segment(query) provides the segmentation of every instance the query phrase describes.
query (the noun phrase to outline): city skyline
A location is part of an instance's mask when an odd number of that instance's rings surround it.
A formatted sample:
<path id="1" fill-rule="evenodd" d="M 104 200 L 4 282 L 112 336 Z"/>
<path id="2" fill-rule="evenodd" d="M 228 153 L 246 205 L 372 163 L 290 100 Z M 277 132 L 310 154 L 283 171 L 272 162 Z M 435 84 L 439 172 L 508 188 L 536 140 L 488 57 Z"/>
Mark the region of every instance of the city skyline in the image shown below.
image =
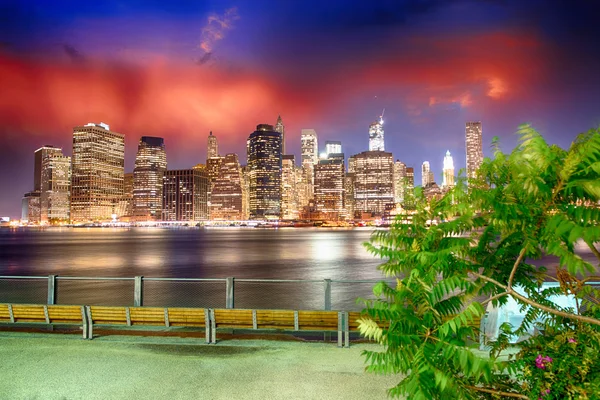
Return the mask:
<path id="1" fill-rule="evenodd" d="M 193 4 L 136 4 L 110 1 L 99 4 L 30 1 L 5 3 L 1 10 L 6 17 L 0 39 L 0 135 L 5 143 L 0 149 L 0 215 L 17 217 L 22 194 L 31 190 L 32 152 L 48 143 L 62 149 L 66 156 L 71 155 L 71 128 L 92 121 L 103 121 L 125 136 L 125 172 L 132 171 L 140 136 L 162 136 L 169 150 L 169 168 L 184 169 L 204 161 L 209 130 L 219 137 L 220 154 L 236 153 L 245 164 L 245 140 L 256 124 L 275 124 L 279 114 L 285 125 L 286 154 L 294 154 L 299 165 L 301 129 L 314 128 L 321 143 L 340 140 L 347 157 L 368 150 L 368 125 L 385 109 L 385 149 L 407 165 L 418 169 L 415 180 L 420 183 L 420 165 L 427 159 L 439 185 L 444 154 L 448 149 L 454 157 L 455 170 L 464 169 L 465 121 L 484 121 L 483 150 L 488 157 L 492 137 L 499 136 L 505 152 L 514 147 L 517 125 L 530 121 L 549 141 L 566 148 L 577 134 L 600 124 L 600 102 L 598 98 L 600 59 L 593 44 L 599 28 L 593 22 L 591 4 L 583 2 L 527 2 L 423 1 L 418 6 L 389 2 L 346 5 L 346 2 L 273 4 L 267 0 Z"/>

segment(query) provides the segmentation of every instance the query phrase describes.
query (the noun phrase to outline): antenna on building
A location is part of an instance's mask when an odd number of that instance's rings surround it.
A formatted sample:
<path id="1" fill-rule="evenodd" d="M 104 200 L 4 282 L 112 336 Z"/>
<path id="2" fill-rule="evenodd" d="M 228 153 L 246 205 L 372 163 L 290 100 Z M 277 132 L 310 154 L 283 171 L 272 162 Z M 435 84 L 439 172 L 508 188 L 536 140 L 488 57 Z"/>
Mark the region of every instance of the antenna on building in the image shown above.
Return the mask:
<path id="1" fill-rule="evenodd" d="M 380 118 L 383 118 L 384 112 L 385 114 L 385 109 L 384 107 L 381 115 Z"/>

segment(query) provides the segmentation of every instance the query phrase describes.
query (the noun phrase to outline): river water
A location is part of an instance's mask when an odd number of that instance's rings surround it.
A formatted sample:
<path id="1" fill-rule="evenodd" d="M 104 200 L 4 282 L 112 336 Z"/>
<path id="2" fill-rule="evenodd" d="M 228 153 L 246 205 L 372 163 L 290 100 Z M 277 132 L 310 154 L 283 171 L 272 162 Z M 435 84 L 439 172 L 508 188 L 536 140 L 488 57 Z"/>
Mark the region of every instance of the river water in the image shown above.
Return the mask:
<path id="1" fill-rule="evenodd" d="M 57 288 L 57 302 L 68 304 L 132 305 L 134 281 L 130 280 L 107 281 L 103 280 L 72 281 L 66 277 L 111 277 L 132 278 L 136 276 L 147 278 L 235 278 L 235 306 L 247 308 L 324 308 L 324 279 L 337 281 L 381 279 L 381 275 L 376 268 L 381 262 L 366 251 L 362 244 L 368 240 L 373 229 L 311 228 L 255 229 L 251 228 L 194 228 L 172 229 L 150 228 L 58 228 L 28 229 L 0 229 L 0 275 L 35 276 L 58 275 Z M 144 281 L 144 305 L 158 305 L 216 307 L 224 306 L 225 282 Z M 0 280 L 0 302 L 46 302 L 47 280 L 5 280 Z M 369 295 L 373 283 L 332 282 L 332 308 L 357 308 L 355 297 Z M 315 282 L 277 283 L 243 281 L 245 279 L 311 280 Z"/>

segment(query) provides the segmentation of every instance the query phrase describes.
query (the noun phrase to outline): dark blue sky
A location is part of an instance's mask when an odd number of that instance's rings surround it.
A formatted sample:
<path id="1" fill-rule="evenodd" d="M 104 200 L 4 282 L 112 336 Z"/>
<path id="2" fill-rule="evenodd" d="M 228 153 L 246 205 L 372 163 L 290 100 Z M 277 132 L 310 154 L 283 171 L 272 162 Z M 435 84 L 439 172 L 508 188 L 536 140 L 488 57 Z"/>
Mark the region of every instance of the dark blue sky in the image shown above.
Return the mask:
<path id="1" fill-rule="evenodd" d="M 44 144 L 55 144 L 71 154 L 71 127 L 92 121 L 109 123 L 113 130 L 126 134 L 126 166 L 131 171 L 138 139 L 144 135 L 163 136 L 166 143 L 170 168 L 184 168 L 205 160 L 207 135 L 211 129 L 219 139 L 222 153 L 235 152 L 245 161 L 245 140 L 258 123 L 274 123 L 280 112 L 285 123 L 287 150 L 299 156 L 301 128 L 315 128 L 322 146 L 326 140 L 341 140 L 347 156 L 368 149 L 368 125 L 385 109 L 386 149 L 419 172 L 421 163 L 428 159 L 439 177 L 446 149 L 452 151 L 457 169 L 464 167 L 464 123 L 468 120 L 482 120 L 485 153 L 493 136 L 499 136 L 506 151 L 516 144 L 514 133 L 520 123 L 530 122 L 551 142 L 567 147 L 577 133 L 600 125 L 600 32 L 593 1 L 432 0 L 402 1 L 153 1 L 2 1 L 0 8 L 0 134 L 4 140 L 0 152 L 0 216 L 19 217 L 21 195 L 32 188 L 33 151 Z"/>

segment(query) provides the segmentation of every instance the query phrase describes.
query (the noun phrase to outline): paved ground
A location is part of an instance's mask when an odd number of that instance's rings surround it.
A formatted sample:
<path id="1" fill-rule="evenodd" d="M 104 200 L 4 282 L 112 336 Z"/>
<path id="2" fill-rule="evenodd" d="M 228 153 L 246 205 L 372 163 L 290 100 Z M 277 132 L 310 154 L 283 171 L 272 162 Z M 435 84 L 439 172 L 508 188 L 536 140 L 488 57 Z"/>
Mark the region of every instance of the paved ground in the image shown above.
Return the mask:
<path id="1" fill-rule="evenodd" d="M 354 344 L 349 349 L 337 348 L 335 344 L 262 340 L 224 340 L 215 345 L 199 344 L 199 338 L 120 336 L 103 336 L 90 341 L 81 339 L 79 335 L 8 332 L 0 332 L 0 399 L 18 400 L 75 399 L 273 399 L 386 399 L 385 389 L 397 383 L 397 378 L 378 376 L 364 372 L 364 359 L 360 354 L 363 349 L 379 350 L 376 344 Z"/>

